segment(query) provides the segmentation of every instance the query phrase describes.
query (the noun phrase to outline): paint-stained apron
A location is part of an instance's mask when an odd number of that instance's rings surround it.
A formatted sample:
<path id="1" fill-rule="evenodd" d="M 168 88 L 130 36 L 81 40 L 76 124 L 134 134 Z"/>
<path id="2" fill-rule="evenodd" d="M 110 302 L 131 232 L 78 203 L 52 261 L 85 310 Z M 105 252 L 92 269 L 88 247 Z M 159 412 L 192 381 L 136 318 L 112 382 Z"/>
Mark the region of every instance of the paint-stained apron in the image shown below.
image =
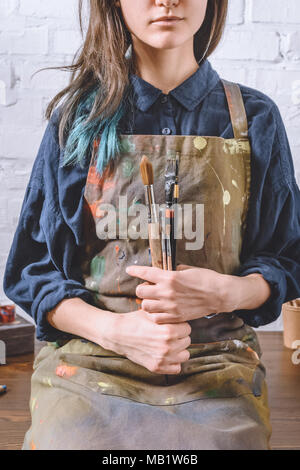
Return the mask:
<path id="1" fill-rule="evenodd" d="M 30 401 L 32 425 L 25 437 L 23 449 L 142 449 L 146 450 L 249 449 L 268 449 L 271 432 L 264 367 L 261 361 L 261 352 L 255 331 L 234 314 L 223 312 L 211 318 L 202 318 L 190 322 L 192 329 L 189 361 L 183 363 L 180 375 L 156 374 L 126 358 L 77 336 L 64 344 L 50 343 L 41 350 L 35 361 Z M 126 313 L 140 308 L 140 302 L 135 295 L 136 287 L 141 281 L 126 274 L 125 270 L 128 265 L 150 265 L 148 240 L 117 237 L 103 241 L 103 204 L 108 203 L 119 209 L 118 222 L 122 219 L 121 211 L 126 211 L 134 231 L 134 216 L 130 219 L 131 210 L 139 204 L 145 204 L 144 193 L 139 167 L 142 155 L 148 155 L 154 167 L 156 204 L 164 204 L 164 176 L 166 159 L 180 153 L 180 205 L 187 204 L 204 205 L 204 242 L 194 249 L 186 249 L 186 243 L 194 243 L 184 238 L 177 240 L 177 263 L 210 269 L 226 274 L 233 274 L 240 263 L 240 255 L 250 195 L 251 157 L 247 120 L 243 101 L 239 86 L 223 80 L 234 133 L 234 139 L 215 137 L 168 135 L 121 135 L 122 148 L 120 158 L 108 168 L 101 179 L 96 171 L 96 150 L 92 156 L 85 189 L 85 205 L 84 212 L 85 244 L 81 251 L 79 260 L 85 285 L 93 293 L 95 306 L 118 313 Z M 119 204 L 119 196 L 127 196 L 128 208 Z"/>

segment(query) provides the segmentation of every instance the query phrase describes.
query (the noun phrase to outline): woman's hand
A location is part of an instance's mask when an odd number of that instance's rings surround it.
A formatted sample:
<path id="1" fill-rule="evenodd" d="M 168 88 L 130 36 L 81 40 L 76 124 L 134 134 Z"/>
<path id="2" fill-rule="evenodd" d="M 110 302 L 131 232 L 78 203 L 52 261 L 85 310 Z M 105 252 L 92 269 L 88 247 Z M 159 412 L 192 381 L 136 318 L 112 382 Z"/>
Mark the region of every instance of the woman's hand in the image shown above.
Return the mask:
<path id="1" fill-rule="evenodd" d="M 127 313 L 115 315 L 114 326 L 114 331 L 109 340 L 105 345 L 106 348 L 126 357 L 136 363 L 141 365 L 150 371 L 159 374 L 179 374 L 181 371 L 181 363 L 188 361 L 190 357 L 190 353 L 187 349 L 191 343 L 191 326 L 187 323 L 166 324 L 160 325 L 153 321 L 152 317 L 149 313 L 142 310 L 139 310 Z"/>
<path id="2" fill-rule="evenodd" d="M 230 312 L 235 309 L 228 295 L 229 279 L 231 276 L 225 275 L 209 269 L 200 268 L 183 265 L 179 265 L 176 271 L 167 271 L 152 267 L 142 266 L 129 266 L 126 271 L 129 275 L 140 278 L 148 282 L 139 285 L 136 290 L 136 296 L 143 300 L 142 307 L 146 312 L 151 313 L 154 321 L 158 323 L 168 323 L 185 322 L 203 317 L 211 314 L 215 314 L 223 312 Z"/>
<path id="3" fill-rule="evenodd" d="M 190 354 L 187 350 L 191 343 L 191 326 L 187 323 L 168 324 L 160 325 L 154 322 L 150 314 L 142 310 L 121 314 L 102 310 L 85 302 L 81 298 L 63 299 L 47 316 L 48 321 L 53 327 L 69 333 L 77 335 L 95 343 L 110 351 L 123 355 L 134 362 L 143 366 L 152 372 L 160 374 L 177 374 L 181 372 L 181 363 L 190 359 Z"/>

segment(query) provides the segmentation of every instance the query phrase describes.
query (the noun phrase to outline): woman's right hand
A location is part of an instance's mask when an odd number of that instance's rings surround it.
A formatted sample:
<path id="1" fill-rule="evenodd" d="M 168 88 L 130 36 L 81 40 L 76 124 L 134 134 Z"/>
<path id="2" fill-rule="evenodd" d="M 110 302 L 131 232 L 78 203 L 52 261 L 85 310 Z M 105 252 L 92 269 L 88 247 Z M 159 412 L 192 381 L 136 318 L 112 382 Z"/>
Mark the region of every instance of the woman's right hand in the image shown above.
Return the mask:
<path id="1" fill-rule="evenodd" d="M 151 314 L 142 310 L 138 310 L 127 313 L 114 315 L 114 327 L 104 347 L 121 355 L 125 356 L 132 361 L 143 366 L 152 372 L 159 374 L 179 374 L 181 371 L 181 364 L 189 360 L 190 354 L 187 349 L 191 343 L 191 327 L 188 322 L 169 324 L 159 324 L 154 322 L 151 318 Z"/>

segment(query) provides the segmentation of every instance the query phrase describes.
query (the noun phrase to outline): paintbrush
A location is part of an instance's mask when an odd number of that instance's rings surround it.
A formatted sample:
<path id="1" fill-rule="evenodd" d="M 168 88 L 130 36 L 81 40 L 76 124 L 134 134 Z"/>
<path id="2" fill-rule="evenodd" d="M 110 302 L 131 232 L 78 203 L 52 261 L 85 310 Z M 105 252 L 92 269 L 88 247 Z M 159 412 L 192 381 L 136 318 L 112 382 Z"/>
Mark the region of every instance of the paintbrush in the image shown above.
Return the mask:
<path id="1" fill-rule="evenodd" d="M 152 266 L 155 267 L 163 268 L 162 253 L 161 241 L 160 234 L 160 226 L 155 202 L 154 191 L 154 178 L 153 167 L 148 157 L 144 155 L 141 162 L 140 166 L 140 170 L 142 178 L 143 183 L 145 187 L 145 195 L 146 203 L 148 207 L 148 224 L 149 242 L 152 262 Z"/>
<path id="2" fill-rule="evenodd" d="M 166 243 L 165 220 L 166 221 L 165 216 L 166 218 L 166 211 L 164 207 L 163 207 L 161 208 L 160 209 L 160 216 L 161 236 L 161 240 L 162 254 L 163 266 L 163 270 L 168 270 L 167 260 Z"/>
<path id="3" fill-rule="evenodd" d="M 166 251 L 167 265 L 167 269 L 171 271 L 173 270 L 172 259 L 172 244 L 171 240 L 172 234 L 172 224 L 173 212 L 171 209 L 167 209 L 166 212 L 166 231 L 165 229 L 166 237 Z"/>
<path id="4" fill-rule="evenodd" d="M 174 212 L 174 216 L 172 220 L 173 224 L 172 229 L 173 236 L 172 243 L 172 258 L 173 270 L 176 270 L 176 256 L 177 240 L 175 235 L 177 230 L 176 231 L 177 227 L 176 228 L 175 224 L 177 221 L 177 206 L 179 198 L 179 172 L 180 156 L 180 152 L 176 152 L 175 173 L 175 181 L 173 198 Z"/>
<path id="5" fill-rule="evenodd" d="M 174 190 L 176 179 L 176 162 L 173 157 L 167 160 L 165 175 L 165 188 L 166 210 L 166 230 L 165 228 L 166 236 L 166 242 L 167 260 L 168 270 L 174 270 L 173 258 L 174 232 L 174 211 L 173 204 Z"/>

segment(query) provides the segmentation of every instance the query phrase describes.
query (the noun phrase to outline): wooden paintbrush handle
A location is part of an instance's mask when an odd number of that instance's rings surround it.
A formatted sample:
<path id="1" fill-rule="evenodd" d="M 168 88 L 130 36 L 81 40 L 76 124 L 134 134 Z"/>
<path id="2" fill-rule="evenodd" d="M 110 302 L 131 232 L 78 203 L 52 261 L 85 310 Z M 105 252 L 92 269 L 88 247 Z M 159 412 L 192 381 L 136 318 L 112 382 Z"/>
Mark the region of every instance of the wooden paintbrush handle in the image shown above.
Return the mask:
<path id="1" fill-rule="evenodd" d="M 163 269 L 162 251 L 160 233 L 160 227 L 159 223 L 150 223 L 148 226 L 149 238 L 150 252 L 151 250 L 152 265 L 153 267 L 157 267 L 161 269 Z"/>

